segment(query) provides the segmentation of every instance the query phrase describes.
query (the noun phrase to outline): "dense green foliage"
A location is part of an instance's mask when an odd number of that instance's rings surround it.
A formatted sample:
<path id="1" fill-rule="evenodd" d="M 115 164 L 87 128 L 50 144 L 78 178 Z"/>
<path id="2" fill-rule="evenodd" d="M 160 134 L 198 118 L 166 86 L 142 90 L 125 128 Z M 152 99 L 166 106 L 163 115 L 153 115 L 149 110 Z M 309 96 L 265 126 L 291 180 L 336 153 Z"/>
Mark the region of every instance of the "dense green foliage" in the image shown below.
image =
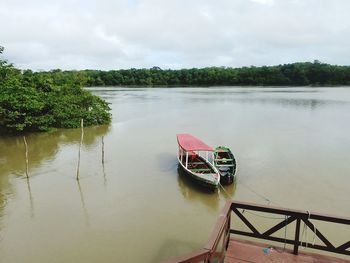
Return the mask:
<path id="1" fill-rule="evenodd" d="M 100 98 L 83 89 L 78 77 L 73 74 L 65 75 L 64 79 L 59 79 L 55 73 L 51 72 L 49 74 L 39 73 L 34 73 L 31 71 L 20 71 L 4 60 L 0 60 L 0 130 L 7 132 L 34 131 L 46 131 L 55 128 L 72 128 L 80 126 L 80 120 L 84 119 L 84 125 L 96 125 L 109 123 L 111 118 L 108 104 Z M 0 48 L 0 55 L 4 49 Z"/>
<path id="2" fill-rule="evenodd" d="M 0 129 L 8 131 L 18 131 L 37 130 L 44 131 L 58 127 L 70 128 L 79 126 L 80 118 L 84 119 L 86 125 L 107 124 L 110 120 L 109 108 L 106 102 L 82 88 L 84 86 L 113 86 L 128 85 L 155 86 L 228 85 L 253 85 L 268 86 L 289 85 L 293 86 L 320 85 L 350 85 L 350 66 L 340 66 L 325 64 L 318 61 L 273 66 L 233 68 L 219 67 L 198 68 L 175 70 L 163 70 L 158 67 L 154 67 L 150 69 L 137 69 L 102 71 L 96 70 L 69 71 L 55 70 L 44 72 L 34 72 L 30 70 L 21 71 L 6 61 L 0 59 Z M 0 47 L 0 55 L 4 49 Z"/>
<path id="3" fill-rule="evenodd" d="M 58 85 L 68 79 L 87 86 L 107 86 L 130 85 L 154 86 L 161 85 L 167 86 L 216 85 L 256 85 L 267 86 L 290 85 L 297 86 L 316 85 L 350 85 L 350 66 L 338 66 L 326 64 L 316 61 L 314 62 L 298 63 L 274 66 L 233 68 L 217 67 L 185 69 L 177 70 L 163 70 L 157 67 L 149 69 L 136 69 L 120 70 L 102 71 L 94 70 L 72 71 L 63 71 L 57 70 L 39 73 L 45 78 L 52 78 Z"/>

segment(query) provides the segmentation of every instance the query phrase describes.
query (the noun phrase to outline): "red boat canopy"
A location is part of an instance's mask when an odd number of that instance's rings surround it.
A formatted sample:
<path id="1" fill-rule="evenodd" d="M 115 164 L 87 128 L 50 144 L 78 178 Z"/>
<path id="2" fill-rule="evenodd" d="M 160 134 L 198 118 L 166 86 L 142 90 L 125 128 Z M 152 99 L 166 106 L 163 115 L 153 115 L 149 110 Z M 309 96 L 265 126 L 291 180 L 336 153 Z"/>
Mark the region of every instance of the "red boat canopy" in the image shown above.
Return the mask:
<path id="1" fill-rule="evenodd" d="M 186 151 L 213 151 L 213 149 L 209 146 L 200 140 L 189 134 L 177 134 L 177 139 L 179 146 L 183 148 Z"/>

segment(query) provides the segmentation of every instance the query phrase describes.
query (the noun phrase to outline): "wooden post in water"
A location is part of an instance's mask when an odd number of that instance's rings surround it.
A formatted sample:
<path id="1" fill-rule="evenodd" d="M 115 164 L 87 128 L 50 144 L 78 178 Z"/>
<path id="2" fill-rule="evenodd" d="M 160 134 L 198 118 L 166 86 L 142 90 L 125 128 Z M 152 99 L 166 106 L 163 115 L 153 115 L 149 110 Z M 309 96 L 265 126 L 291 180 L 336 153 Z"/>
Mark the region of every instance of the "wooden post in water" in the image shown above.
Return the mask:
<path id="1" fill-rule="evenodd" d="M 78 158 L 78 162 L 77 169 L 76 179 L 79 180 L 80 164 L 81 146 L 82 147 L 84 133 L 83 126 L 83 119 L 81 119 L 81 138 L 79 146 Z"/>
<path id="2" fill-rule="evenodd" d="M 102 136 L 102 164 L 104 164 L 104 136 Z"/>
<path id="3" fill-rule="evenodd" d="M 26 168 L 25 173 L 26 171 L 26 177 L 29 178 L 29 174 L 28 172 L 29 168 L 28 170 L 29 165 L 28 156 L 28 147 L 27 142 L 25 136 L 23 136 L 23 139 L 25 147 L 25 154 Z"/>

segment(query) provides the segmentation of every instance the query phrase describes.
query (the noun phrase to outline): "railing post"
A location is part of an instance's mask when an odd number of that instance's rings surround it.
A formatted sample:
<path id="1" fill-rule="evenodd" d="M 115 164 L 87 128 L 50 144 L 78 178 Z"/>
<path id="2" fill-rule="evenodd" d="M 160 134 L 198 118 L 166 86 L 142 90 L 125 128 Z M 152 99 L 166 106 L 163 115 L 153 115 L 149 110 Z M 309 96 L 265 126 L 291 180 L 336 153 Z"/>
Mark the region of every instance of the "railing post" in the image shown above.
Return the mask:
<path id="1" fill-rule="evenodd" d="M 226 235 L 228 235 L 227 240 L 226 247 L 226 251 L 228 248 L 230 240 L 230 236 L 231 222 L 231 208 L 230 208 L 228 216 L 227 230 Z"/>
<path id="2" fill-rule="evenodd" d="M 293 252 L 296 256 L 298 253 L 299 242 L 300 228 L 300 223 L 301 219 L 299 218 L 297 218 L 296 225 L 295 233 L 294 248 Z"/>

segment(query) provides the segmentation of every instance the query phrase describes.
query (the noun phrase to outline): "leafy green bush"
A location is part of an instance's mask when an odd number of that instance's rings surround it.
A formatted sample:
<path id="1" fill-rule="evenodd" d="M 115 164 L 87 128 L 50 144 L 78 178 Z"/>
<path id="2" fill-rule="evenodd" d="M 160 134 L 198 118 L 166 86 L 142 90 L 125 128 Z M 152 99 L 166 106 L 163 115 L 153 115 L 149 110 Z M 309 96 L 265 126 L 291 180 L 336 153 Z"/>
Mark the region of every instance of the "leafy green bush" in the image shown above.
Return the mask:
<path id="1" fill-rule="evenodd" d="M 67 80 L 58 85 L 48 76 L 36 75 L 32 73 L 28 74 L 28 71 L 22 72 L 3 60 L 0 60 L 0 130 L 7 132 L 36 131 L 47 131 L 56 128 L 74 128 L 80 126 L 80 120 L 84 118 L 84 125 L 88 126 L 104 124 L 110 123 L 111 118 L 110 109 L 107 102 L 83 89 L 80 83 Z M 3 50 L 0 46 L 0 55 Z"/>

